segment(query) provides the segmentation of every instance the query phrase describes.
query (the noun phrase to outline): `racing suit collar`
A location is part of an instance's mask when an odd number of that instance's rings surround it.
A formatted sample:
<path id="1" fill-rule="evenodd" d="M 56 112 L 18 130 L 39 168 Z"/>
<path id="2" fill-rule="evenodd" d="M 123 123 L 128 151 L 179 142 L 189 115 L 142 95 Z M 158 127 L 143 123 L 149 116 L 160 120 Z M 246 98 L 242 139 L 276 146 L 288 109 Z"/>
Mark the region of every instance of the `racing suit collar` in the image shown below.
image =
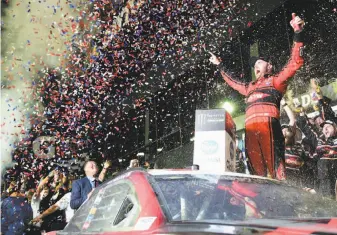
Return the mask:
<path id="1" fill-rule="evenodd" d="M 255 84 L 264 80 L 265 79 L 271 77 L 269 76 L 273 76 L 270 74 L 265 74 L 264 76 L 259 78 L 260 79 L 256 79 L 256 80 L 251 83 L 254 84 Z"/>

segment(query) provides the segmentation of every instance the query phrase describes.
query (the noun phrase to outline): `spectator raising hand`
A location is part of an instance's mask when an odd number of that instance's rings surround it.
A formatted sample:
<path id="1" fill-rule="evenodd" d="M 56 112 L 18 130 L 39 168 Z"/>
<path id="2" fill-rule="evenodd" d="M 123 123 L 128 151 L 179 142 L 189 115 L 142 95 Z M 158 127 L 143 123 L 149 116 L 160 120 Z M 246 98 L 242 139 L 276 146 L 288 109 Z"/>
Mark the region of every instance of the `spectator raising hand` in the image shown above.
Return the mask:
<path id="1" fill-rule="evenodd" d="M 110 167 L 111 165 L 111 161 L 107 160 L 108 161 L 105 161 L 102 169 L 99 175 L 98 180 L 102 182 L 104 181 L 107 171 Z"/>
<path id="2" fill-rule="evenodd" d="M 312 99 L 314 102 L 314 109 L 318 111 L 319 111 L 319 116 L 315 119 L 315 123 L 318 117 L 318 125 L 321 125 L 324 120 L 328 120 L 332 121 L 337 124 L 337 118 L 331 106 L 331 99 L 323 95 L 320 87 L 316 79 L 312 79 L 310 80 L 311 94 Z"/>

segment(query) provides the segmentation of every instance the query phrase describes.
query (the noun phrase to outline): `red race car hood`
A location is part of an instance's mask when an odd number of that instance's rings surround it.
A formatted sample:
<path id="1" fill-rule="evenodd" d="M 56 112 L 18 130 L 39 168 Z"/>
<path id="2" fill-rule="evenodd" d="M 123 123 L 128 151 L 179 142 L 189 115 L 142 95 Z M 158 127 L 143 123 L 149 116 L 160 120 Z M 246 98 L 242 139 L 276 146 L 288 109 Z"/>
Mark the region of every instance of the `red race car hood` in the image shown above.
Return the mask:
<path id="1" fill-rule="evenodd" d="M 337 234 L 337 218 L 328 218 L 326 219 L 307 219 L 303 220 L 277 219 L 261 219 L 248 221 L 244 223 L 246 225 L 267 228 L 272 228 L 275 230 L 265 233 L 267 235 L 293 234 L 299 234 L 303 235 L 316 233 Z"/>
<path id="2" fill-rule="evenodd" d="M 150 231 L 142 231 L 141 234 L 157 234 L 192 235 L 199 234 L 197 235 L 208 234 L 239 234 L 270 235 L 295 235 L 324 234 L 337 235 L 337 218 L 329 218 L 325 219 L 311 219 L 301 220 L 279 219 L 261 219 L 242 221 L 243 222 L 228 221 L 228 223 L 221 223 L 213 221 L 189 221 L 168 223 L 159 229 Z M 134 234 L 138 231 L 130 231 L 128 232 L 107 232 L 101 234 L 103 235 L 125 235 Z M 55 234 L 69 235 L 66 233 L 58 232 L 49 232 L 48 235 L 57 235 Z"/>
<path id="3" fill-rule="evenodd" d="M 262 219 L 250 220 L 239 222 L 230 222 L 222 224 L 212 221 L 176 222 L 165 225 L 164 227 L 149 234 L 176 234 L 174 235 L 182 234 L 186 235 L 191 234 L 232 234 L 277 235 L 306 235 L 319 233 L 330 234 L 337 234 L 337 218 L 331 218 L 327 219 L 311 219 L 301 220 L 279 219 Z"/>

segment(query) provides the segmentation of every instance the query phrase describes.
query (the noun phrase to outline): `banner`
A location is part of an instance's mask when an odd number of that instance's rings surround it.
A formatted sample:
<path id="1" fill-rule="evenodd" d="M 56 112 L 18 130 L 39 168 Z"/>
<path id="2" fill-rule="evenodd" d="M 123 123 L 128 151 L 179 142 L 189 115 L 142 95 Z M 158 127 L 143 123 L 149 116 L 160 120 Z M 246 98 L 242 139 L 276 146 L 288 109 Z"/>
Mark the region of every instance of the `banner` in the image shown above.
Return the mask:
<path id="1" fill-rule="evenodd" d="M 335 81 L 334 81 L 325 86 L 321 87 L 321 91 L 323 95 L 329 98 L 333 101 L 337 101 L 337 80 Z M 312 100 L 312 97 L 310 93 L 305 93 L 293 98 L 292 102 L 296 105 L 300 105 L 305 108 L 306 108 L 316 103 Z"/>
<path id="2" fill-rule="evenodd" d="M 194 151 L 193 164 L 199 165 L 200 170 L 216 172 L 235 171 L 235 161 L 236 163 L 235 154 L 236 147 L 235 140 L 235 125 L 230 115 L 223 109 L 216 109 L 214 110 L 196 110 L 195 129 Z"/>

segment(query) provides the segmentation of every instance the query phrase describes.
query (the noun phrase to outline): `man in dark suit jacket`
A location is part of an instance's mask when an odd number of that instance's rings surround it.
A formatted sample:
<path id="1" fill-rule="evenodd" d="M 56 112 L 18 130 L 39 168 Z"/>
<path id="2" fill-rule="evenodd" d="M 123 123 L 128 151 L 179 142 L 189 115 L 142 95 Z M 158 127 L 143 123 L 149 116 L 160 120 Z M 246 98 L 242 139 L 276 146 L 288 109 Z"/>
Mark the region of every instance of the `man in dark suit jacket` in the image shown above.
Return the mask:
<path id="1" fill-rule="evenodd" d="M 77 180 L 73 182 L 71 195 L 70 206 L 73 209 L 77 209 L 83 204 L 86 199 L 90 197 L 95 187 L 97 187 L 101 182 L 97 179 L 95 177 L 98 172 L 98 168 L 96 163 L 93 161 L 89 161 L 85 163 L 84 168 L 84 172 L 85 170 L 86 177 Z"/>

